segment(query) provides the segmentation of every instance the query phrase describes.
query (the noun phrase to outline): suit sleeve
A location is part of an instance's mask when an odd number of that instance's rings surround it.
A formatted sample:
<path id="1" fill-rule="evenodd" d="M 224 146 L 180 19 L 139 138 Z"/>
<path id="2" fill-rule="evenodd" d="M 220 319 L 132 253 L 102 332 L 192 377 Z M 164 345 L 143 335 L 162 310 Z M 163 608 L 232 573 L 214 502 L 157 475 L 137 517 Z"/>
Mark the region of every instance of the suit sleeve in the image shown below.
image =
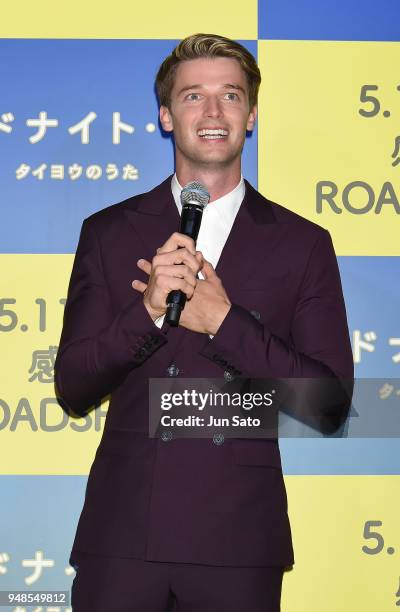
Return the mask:
<path id="1" fill-rule="evenodd" d="M 348 386 L 344 401 L 338 409 L 346 412 L 350 405 L 353 375 L 353 361 L 345 308 L 338 266 L 336 257 L 329 232 L 322 230 L 311 250 L 301 283 L 292 320 L 289 341 L 285 341 L 274 333 L 268 326 L 257 320 L 244 308 L 237 304 L 233 304 L 213 339 L 207 342 L 200 353 L 235 375 L 256 378 L 305 378 L 314 379 L 340 378 L 350 382 L 350 393 Z M 328 411 L 332 409 L 332 405 L 327 407 Z"/>
<path id="2" fill-rule="evenodd" d="M 132 290 L 132 300 L 116 315 L 112 312 L 109 292 L 103 273 L 99 241 L 90 221 L 85 219 L 82 226 L 69 284 L 67 298 L 64 312 L 63 325 L 55 366 L 55 378 L 57 394 L 63 409 L 71 410 L 82 417 L 89 408 L 106 396 L 122 383 L 131 370 L 139 366 L 167 341 L 164 334 L 155 325 L 143 303 L 142 295 Z"/>

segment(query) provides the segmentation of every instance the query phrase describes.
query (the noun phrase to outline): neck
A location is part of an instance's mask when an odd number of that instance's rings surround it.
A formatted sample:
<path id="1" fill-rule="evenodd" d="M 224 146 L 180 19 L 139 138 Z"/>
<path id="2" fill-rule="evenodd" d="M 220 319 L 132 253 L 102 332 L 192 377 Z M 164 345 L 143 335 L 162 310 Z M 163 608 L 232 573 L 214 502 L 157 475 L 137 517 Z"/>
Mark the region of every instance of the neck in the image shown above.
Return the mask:
<path id="1" fill-rule="evenodd" d="M 197 180 L 206 187 L 210 194 L 210 202 L 216 200 L 230 192 L 237 186 L 241 178 L 241 166 L 239 161 L 235 168 L 230 167 L 225 169 L 217 168 L 210 168 L 198 166 L 189 167 L 185 163 L 185 167 L 180 167 L 177 163 L 176 171 L 177 179 L 182 187 L 191 181 Z"/>

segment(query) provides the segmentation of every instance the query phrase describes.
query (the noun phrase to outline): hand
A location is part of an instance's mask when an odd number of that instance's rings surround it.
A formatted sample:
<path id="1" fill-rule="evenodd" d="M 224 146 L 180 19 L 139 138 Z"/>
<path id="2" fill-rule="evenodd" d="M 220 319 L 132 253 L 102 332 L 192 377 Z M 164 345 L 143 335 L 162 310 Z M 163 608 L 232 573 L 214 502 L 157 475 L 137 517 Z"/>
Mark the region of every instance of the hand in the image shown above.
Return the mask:
<path id="1" fill-rule="evenodd" d="M 141 258 L 136 265 L 150 276 L 147 283 L 137 280 L 132 281 L 132 287 L 143 294 L 143 302 L 153 321 L 165 314 L 167 297 L 171 290 L 179 289 L 185 293 L 188 300 L 192 297 L 197 281 L 196 275 L 203 265 L 203 257 L 201 253 L 195 250 L 195 245 L 193 239 L 176 231 L 161 247 L 157 249 L 157 253 L 153 258 L 151 263 Z"/>
<path id="2" fill-rule="evenodd" d="M 189 291 L 188 299 L 181 313 L 180 320 L 180 325 L 194 331 L 211 335 L 215 335 L 224 319 L 231 307 L 231 303 L 222 284 L 211 263 L 204 259 L 200 252 L 196 252 L 195 257 L 203 262 L 201 270 L 206 279 L 196 279 L 196 284 L 194 289 Z M 146 293 L 147 286 L 150 286 L 150 280 L 152 276 L 152 264 L 145 260 L 139 260 L 138 266 L 150 276 L 148 284 L 139 281 L 135 281 L 131 284 L 136 290 Z M 165 304 L 162 311 L 160 308 L 160 314 L 151 315 L 154 320 L 166 312 Z M 164 304 L 167 295 L 170 289 L 168 289 L 164 298 Z M 163 295 L 163 289 L 161 289 L 161 295 Z"/>
<path id="3" fill-rule="evenodd" d="M 215 335 L 230 309 L 231 303 L 219 277 L 217 275 L 211 263 L 204 259 L 204 263 L 201 271 L 205 279 L 198 279 L 195 289 L 192 296 L 187 302 L 181 313 L 180 320 L 180 325 L 194 331 L 211 335 Z"/>

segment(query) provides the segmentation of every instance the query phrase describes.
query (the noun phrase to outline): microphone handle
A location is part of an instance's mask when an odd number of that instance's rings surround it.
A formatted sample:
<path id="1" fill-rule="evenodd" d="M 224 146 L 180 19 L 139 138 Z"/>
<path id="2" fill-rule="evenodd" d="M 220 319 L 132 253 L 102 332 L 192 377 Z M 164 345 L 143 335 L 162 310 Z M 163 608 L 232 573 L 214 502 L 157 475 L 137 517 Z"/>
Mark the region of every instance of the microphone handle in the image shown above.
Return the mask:
<path id="1" fill-rule="evenodd" d="M 180 232 L 192 238 L 196 244 L 201 222 L 202 219 L 203 207 L 195 203 L 188 203 L 183 206 L 180 227 Z M 178 327 L 181 313 L 186 303 L 187 297 L 183 291 L 179 290 L 173 290 L 168 294 L 167 301 L 167 308 L 165 320 L 172 327 Z"/>
<path id="2" fill-rule="evenodd" d="M 173 327 L 178 327 L 180 318 L 181 312 L 185 306 L 187 297 L 185 293 L 180 290 L 174 290 L 169 293 L 167 300 L 166 322 Z"/>

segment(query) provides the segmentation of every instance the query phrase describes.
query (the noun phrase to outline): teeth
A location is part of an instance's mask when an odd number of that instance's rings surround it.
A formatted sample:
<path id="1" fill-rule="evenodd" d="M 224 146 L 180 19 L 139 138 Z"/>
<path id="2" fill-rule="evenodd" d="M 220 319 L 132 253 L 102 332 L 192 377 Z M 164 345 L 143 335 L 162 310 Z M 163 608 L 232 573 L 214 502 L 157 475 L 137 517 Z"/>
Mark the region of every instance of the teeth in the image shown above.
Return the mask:
<path id="1" fill-rule="evenodd" d="M 229 135 L 227 131 L 223 129 L 203 129 L 198 131 L 198 135 L 201 136 L 205 136 L 209 135 L 210 136 L 224 136 Z"/>

